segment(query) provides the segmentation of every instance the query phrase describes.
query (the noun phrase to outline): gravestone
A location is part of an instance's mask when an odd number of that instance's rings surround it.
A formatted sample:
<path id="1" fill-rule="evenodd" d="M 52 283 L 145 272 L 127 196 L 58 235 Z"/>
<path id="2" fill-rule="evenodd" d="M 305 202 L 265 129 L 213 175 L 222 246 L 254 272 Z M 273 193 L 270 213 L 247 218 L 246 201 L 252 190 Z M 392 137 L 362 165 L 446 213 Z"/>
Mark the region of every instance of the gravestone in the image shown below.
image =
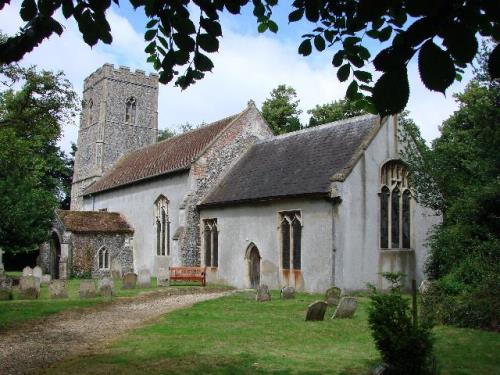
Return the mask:
<path id="1" fill-rule="evenodd" d="M 149 270 L 145 269 L 138 272 L 138 286 L 141 288 L 150 288 L 151 286 L 151 274 Z"/>
<path id="2" fill-rule="evenodd" d="M 157 274 L 157 286 L 169 286 L 169 270 L 166 268 L 159 268 Z"/>
<path id="3" fill-rule="evenodd" d="M 340 300 L 341 294 L 341 289 L 337 287 L 331 287 L 326 291 L 325 296 L 325 302 L 330 306 L 337 306 Z"/>
<path id="4" fill-rule="evenodd" d="M 96 296 L 96 289 L 95 282 L 92 280 L 82 280 L 79 285 L 79 297 L 82 298 L 95 298 Z"/>
<path id="5" fill-rule="evenodd" d="M 12 279 L 8 278 L 4 276 L 0 276 L 0 300 L 8 300 L 12 299 Z"/>
<path id="6" fill-rule="evenodd" d="M 22 272 L 22 276 L 33 276 L 33 269 L 30 267 L 28 266 L 24 268 Z"/>
<path id="7" fill-rule="evenodd" d="M 112 279 L 105 277 L 103 279 L 99 280 L 98 285 L 99 295 L 107 297 L 111 297 L 113 294 L 113 290 L 114 284 L 112 280 Z"/>
<path id="8" fill-rule="evenodd" d="M 284 299 L 293 299 L 295 298 L 295 294 L 296 292 L 294 287 L 293 287 L 288 286 L 281 289 L 281 298 Z"/>
<path id="9" fill-rule="evenodd" d="M 342 297 L 332 317 L 332 319 L 337 319 L 352 318 L 357 308 L 357 299 L 353 297 Z"/>
<path id="10" fill-rule="evenodd" d="M 49 292 L 49 298 L 54 299 L 61 299 L 68 298 L 68 294 L 65 280 L 55 280 L 51 281 L 48 288 Z"/>
<path id="11" fill-rule="evenodd" d="M 43 277 L 42 278 L 41 282 L 43 285 L 47 285 L 51 282 L 52 278 L 51 280 L 51 275 L 49 274 L 45 274 L 41 276 Z"/>
<path id="12" fill-rule="evenodd" d="M 23 299 L 37 299 L 39 296 L 40 285 L 36 278 L 33 276 L 22 276 L 20 279 L 20 297 Z"/>
<path id="13" fill-rule="evenodd" d="M 116 258 L 111 261 L 111 277 L 114 279 L 121 279 L 124 274 L 123 272 L 122 274 L 122 267 L 120 262 L 118 258 Z"/>
<path id="14" fill-rule="evenodd" d="M 322 301 L 315 301 L 315 302 L 309 305 L 306 313 L 306 317 L 305 320 L 308 321 L 322 321 L 324 320 L 324 316 L 326 312 L 327 306 L 326 302 Z"/>
<path id="15" fill-rule="evenodd" d="M 428 280 L 423 280 L 420 285 L 418 289 L 420 294 L 424 294 L 429 290 L 431 286 L 431 282 Z"/>
<path id="16" fill-rule="evenodd" d="M 0 276 L 4 274 L 4 270 L 3 257 L 3 251 L 1 247 L 0 250 Z"/>
<path id="17" fill-rule="evenodd" d="M 262 284 L 258 286 L 256 290 L 256 301 L 261 302 L 266 301 L 270 301 L 271 299 L 271 294 L 267 285 L 266 284 Z"/>
<path id="18" fill-rule="evenodd" d="M 41 268 L 42 267 L 36 266 L 33 268 L 32 275 L 37 278 L 41 281 L 43 273 L 43 272 Z"/>
<path id="19" fill-rule="evenodd" d="M 137 274 L 129 272 L 124 275 L 122 281 L 122 289 L 132 289 L 136 287 L 137 279 L 138 278 Z"/>

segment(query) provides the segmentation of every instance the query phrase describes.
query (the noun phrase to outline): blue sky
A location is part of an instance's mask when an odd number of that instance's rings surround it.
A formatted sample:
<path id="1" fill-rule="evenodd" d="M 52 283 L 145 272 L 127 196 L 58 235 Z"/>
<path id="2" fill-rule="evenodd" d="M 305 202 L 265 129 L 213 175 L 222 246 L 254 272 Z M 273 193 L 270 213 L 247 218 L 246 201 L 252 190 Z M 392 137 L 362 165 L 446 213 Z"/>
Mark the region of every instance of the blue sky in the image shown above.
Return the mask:
<path id="1" fill-rule="evenodd" d="M 269 33 L 259 34 L 251 5 L 244 8 L 241 15 L 224 14 L 221 19 L 224 36 L 219 51 L 211 56 L 215 64 L 214 70 L 202 81 L 184 91 L 170 85 L 160 87 L 159 110 L 159 128 L 176 128 L 187 122 L 194 124 L 213 121 L 241 111 L 249 100 L 253 99 L 259 107 L 273 88 L 282 83 L 290 85 L 296 89 L 303 113 L 301 118 L 304 123 L 308 121 L 307 110 L 317 105 L 340 99 L 344 96 L 347 85 L 338 81 L 330 60 L 336 50 L 327 50 L 322 53 L 315 52 L 306 58 L 298 55 L 297 48 L 301 41 L 301 35 L 315 28 L 307 22 L 288 24 L 288 14 L 290 7 L 287 3 L 275 9 L 273 18 L 280 27 L 278 34 Z M 146 61 L 143 37 L 144 26 L 147 21 L 141 10 L 135 11 L 127 0 L 122 0 L 120 7 L 114 6 L 108 13 L 114 39 L 112 46 L 100 44 L 92 48 L 84 44 L 74 22 L 64 20 L 63 16 L 58 17 L 66 27 L 62 37 L 53 36 L 23 59 L 22 64 L 29 65 L 35 64 L 44 69 L 64 71 L 77 92 L 81 93 L 84 78 L 105 63 L 129 66 L 132 70 L 141 69 L 152 72 L 152 67 Z M 461 83 L 454 83 L 447 91 L 446 95 L 428 91 L 419 80 L 415 59 L 409 66 L 411 93 L 408 107 L 426 139 L 430 141 L 439 135 L 438 126 L 458 108 L 451 94 L 462 90 L 470 77 L 469 71 Z M 13 1 L 0 12 L 0 27 L 4 33 L 14 34 L 22 24 L 18 14 L 20 1 Z M 71 142 L 77 142 L 78 122 L 76 118 L 75 124 L 66 124 L 61 142 L 62 147 L 67 151 Z M 369 47 L 372 54 L 384 46 L 374 42 Z"/>

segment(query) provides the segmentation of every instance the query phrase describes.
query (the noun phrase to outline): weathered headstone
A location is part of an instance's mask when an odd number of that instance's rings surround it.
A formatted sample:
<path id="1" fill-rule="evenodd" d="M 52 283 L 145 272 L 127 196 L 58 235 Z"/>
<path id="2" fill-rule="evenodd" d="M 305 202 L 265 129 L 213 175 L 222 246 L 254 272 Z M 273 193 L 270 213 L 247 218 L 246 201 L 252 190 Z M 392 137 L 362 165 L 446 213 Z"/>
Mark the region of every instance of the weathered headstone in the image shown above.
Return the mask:
<path id="1" fill-rule="evenodd" d="M 137 279 L 138 278 L 137 274 L 133 273 L 127 273 L 123 276 L 122 281 L 122 289 L 132 289 L 136 287 Z"/>
<path id="2" fill-rule="evenodd" d="M 262 284 L 258 286 L 256 290 L 256 301 L 261 302 L 266 301 L 270 301 L 271 299 L 271 294 L 267 285 L 266 284 Z"/>
<path id="3" fill-rule="evenodd" d="M 39 290 L 40 285 L 37 280 L 38 279 L 33 276 L 22 276 L 20 279 L 20 297 L 23 299 L 37 299 L 39 296 Z"/>
<path id="4" fill-rule="evenodd" d="M 51 281 L 48 288 L 49 292 L 49 298 L 54 299 L 59 299 L 68 298 L 68 294 L 65 280 L 55 280 Z"/>
<path id="5" fill-rule="evenodd" d="M 432 284 L 429 280 L 423 280 L 420 285 L 418 289 L 420 294 L 425 294 L 430 288 Z"/>
<path id="6" fill-rule="evenodd" d="M 0 276 L 4 274 L 4 270 L 3 257 L 3 251 L 1 247 L 0 250 Z"/>
<path id="7" fill-rule="evenodd" d="M 357 299 L 353 297 L 342 297 L 332 317 L 332 319 L 352 318 L 357 308 Z"/>
<path id="8" fill-rule="evenodd" d="M 122 274 L 122 267 L 120 262 L 118 258 L 116 258 L 111 261 L 111 277 L 114 279 L 121 279 L 124 274 L 123 272 Z"/>
<path id="9" fill-rule="evenodd" d="M 325 302 L 330 306 L 337 306 L 340 300 L 341 294 L 342 293 L 340 288 L 336 287 L 331 287 L 326 291 L 325 296 Z"/>
<path id="10" fill-rule="evenodd" d="M 296 292 L 294 287 L 288 286 L 281 289 L 281 298 L 284 299 L 293 299 L 295 298 L 295 294 Z"/>
<path id="11" fill-rule="evenodd" d="M 51 275 L 49 274 L 45 274 L 41 276 L 43 277 L 42 278 L 41 282 L 43 285 L 47 285 L 51 282 L 52 278 L 51 280 Z"/>
<path id="12" fill-rule="evenodd" d="M 22 276 L 33 276 L 33 269 L 30 267 L 28 266 L 24 268 L 22 272 Z"/>
<path id="13" fill-rule="evenodd" d="M 327 306 L 326 302 L 322 301 L 315 301 L 315 302 L 309 305 L 306 313 L 306 317 L 305 320 L 308 321 L 322 321 L 324 320 L 324 316 L 326 312 Z"/>
<path id="14" fill-rule="evenodd" d="M 40 266 L 35 266 L 32 272 L 33 276 L 41 280 L 42 278 L 43 272 Z"/>
<path id="15" fill-rule="evenodd" d="M 169 286 L 169 270 L 166 268 L 159 268 L 157 274 L 157 286 Z"/>
<path id="16" fill-rule="evenodd" d="M 0 300 L 8 300 L 12 299 L 12 279 L 2 276 L 0 276 Z"/>
<path id="17" fill-rule="evenodd" d="M 151 286 L 151 274 L 149 270 L 145 269 L 141 270 L 140 270 L 138 274 L 138 286 L 141 288 L 150 288 Z"/>
<path id="18" fill-rule="evenodd" d="M 109 297 L 113 295 L 113 290 L 114 284 L 112 280 L 112 279 L 105 277 L 103 279 L 99 280 L 98 284 L 99 294 L 102 296 Z"/>
<path id="19" fill-rule="evenodd" d="M 94 280 L 82 280 L 79 285 L 79 297 L 82 298 L 92 298 L 96 297 L 96 288 Z"/>

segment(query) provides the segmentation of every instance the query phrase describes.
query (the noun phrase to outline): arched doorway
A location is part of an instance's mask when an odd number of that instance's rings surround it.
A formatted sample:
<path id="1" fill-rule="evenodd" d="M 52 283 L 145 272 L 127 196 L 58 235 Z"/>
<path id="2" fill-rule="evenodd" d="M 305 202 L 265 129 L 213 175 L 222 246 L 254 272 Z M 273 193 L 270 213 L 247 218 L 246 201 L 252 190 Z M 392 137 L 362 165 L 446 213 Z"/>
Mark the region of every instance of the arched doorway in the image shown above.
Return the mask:
<path id="1" fill-rule="evenodd" d="M 61 254 L 61 247 L 58 235 L 53 231 L 52 236 L 50 243 L 50 267 L 49 271 L 52 279 L 59 279 L 59 265 Z"/>
<path id="2" fill-rule="evenodd" d="M 261 257 L 258 248 L 254 245 L 252 245 L 248 253 L 249 276 L 251 288 L 257 288 L 260 284 L 260 265 Z"/>

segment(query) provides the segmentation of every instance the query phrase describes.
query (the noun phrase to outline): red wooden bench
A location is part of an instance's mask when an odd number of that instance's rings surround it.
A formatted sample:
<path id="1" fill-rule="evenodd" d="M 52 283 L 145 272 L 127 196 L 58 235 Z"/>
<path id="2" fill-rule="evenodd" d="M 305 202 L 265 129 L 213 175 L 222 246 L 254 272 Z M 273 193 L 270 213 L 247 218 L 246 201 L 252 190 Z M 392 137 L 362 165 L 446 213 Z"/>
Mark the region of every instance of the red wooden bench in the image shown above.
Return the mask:
<path id="1" fill-rule="evenodd" d="M 169 267 L 170 273 L 170 281 L 199 281 L 203 287 L 206 285 L 206 267 Z"/>

